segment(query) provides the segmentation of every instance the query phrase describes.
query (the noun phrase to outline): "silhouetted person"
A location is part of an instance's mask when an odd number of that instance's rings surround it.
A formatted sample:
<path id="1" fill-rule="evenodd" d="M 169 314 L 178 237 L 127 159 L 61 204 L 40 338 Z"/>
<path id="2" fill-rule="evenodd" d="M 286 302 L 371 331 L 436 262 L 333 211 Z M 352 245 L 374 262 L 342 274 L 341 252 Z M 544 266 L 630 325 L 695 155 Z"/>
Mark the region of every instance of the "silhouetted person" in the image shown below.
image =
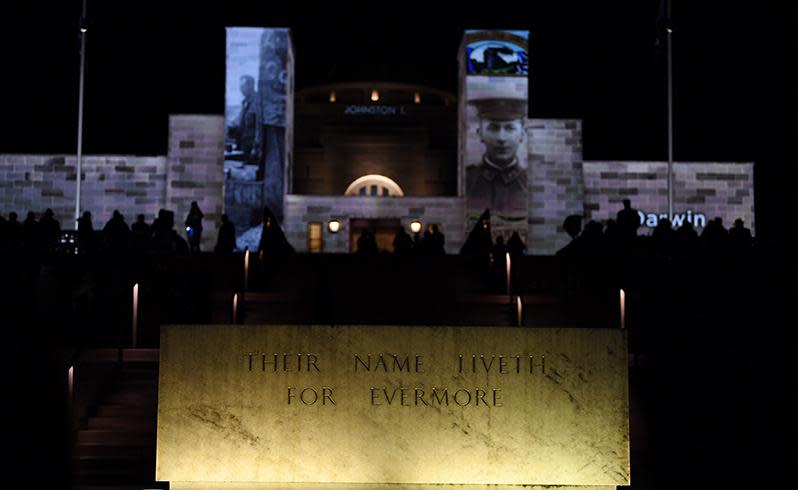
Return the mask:
<path id="1" fill-rule="evenodd" d="M 42 250 L 49 251 L 54 250 L 58 242 L 60 231 L 60 226 L 59 222 L 55 220 L 53 211 L 49 208 L 45 210 L 44 214 L 38 224 L 39 245 Z"/>
<path id="2" fill-rule="evenodd" d="M 692 223 L 685 221 L 679 228 L 674 231 L 673 238 L 674 251 L 681 257 L 692 257 L 697 253 L 699 246 L 698 234 L 693 227 Z"/>
<path id="3" fill-rule="evenodd" d="M 158 253 L 184 255 L 188 254 L 188 245 L 178 234 L 174 229 L 174 212 L 164 209 L 160 209 L 158 215 L 154 222 L 152 228 L 153 233 L 151 241 L 151 250 Z"/>
<path id="4" fill-rule="evenodd" d="M 429 254 L 434 256 L 445 255 L 445 236 L 440 230 L 437 224 L 432 224 L 430 228 Z"/>
<path id="5" fill-rule="evenodd" d="M 510 238 L 507 243 L 507 249 L 510 254 L 511 258 L 515 259 L 524 255 L 526 251 L 526 247 L 517 231 L 513 232 Z"/>
<path id="6" fill-rule="evenodd" d="M 268 207 L 264 207 L 262 231 L 258 249 L 262 253 L 265 260 L 277 259 L 294 253 L 294 249 L 287 240 L 274 215 Z"/>
<path id="7" fill-rule="evenodd" d="M 613 219 L 608 219 L 605 224 L 604 239 L 607 249 L 611 251 L 616 251 L 618 248 L 621 240 L 620 231 L 616 221 Z"/>
<path id="8" fill-rule="evenodd" d="M 130 244 L 132 249 L 139 252 L 144 251 L 148 247 L 151 235 L 151 229 L 150 225 L 146 223 L 144 214 L 139 214 L 136 221 L 131 225 Z"/>
<path id="9" fill-rule="evenodd" d="M 133 233 L 146 234 L 148 235 L 150 232 L 150 225 L 146 223 L 144 214 L 139 214 L 136 221 L 131 226 L 131 230 Z"/>
<path id="10" fill-rule="evenodd" d="M 129 229 L 124 217 L 118 210 L 114 210 L 112 216 L 103 228 L 103 233 L 106 241 L 110 249 L 114 252 L 122 252 L 126 247 L 128 243 L 129 233 Z"/>
<path id="11" fill-rule="evenodd" d="M 490 218 L 490 210 L 486 209 L 480 217 L 470 232 L 460 252 L 461 255 L 474 257 L 487 264 L 490 260 L 491 251 L 493 244 L 491 235 Z"/>
<path id="12" fill-rule="evenodd" d="M 187 238 L 191 253 L 198 253 L 200 250 L 200 245 L 203 227 L 202 226 L 202 220 L 204 216 L 199 207 L 196 201 L 192 201 L 190 209 L 185 221 Z"/>
<path id="13" fill-rule="evenodd" d="M 734 225 L 728 232 L 729 244 L 733 252 L 738 253 L 743 253 L 749 250 L 753 244 L 752 231 L 744 226 L 744 221 L 739 218 L 735 220 Z"/>
<path id="14" fill-rule="evenodd" d="M 8 231 L 8 222 L 4 216 L 0 215 L 0 251 L 6 250 L 7 246 L 10 242 Z"/>
<path id="15" fill-rule="evenodd" d="M 655 249 L 662 254 L 669 254 L 672 248 L 673 232 L 670 220 L 665 218 L 659 220 L 652 234 L 652 239 Z"/>
<path id="16" fill-rule="evenodd" d="M 579 242 L 579 252 L 584 256 L 595 258 L 599 257 L 605 253 L 605 245 L 603 231 L 603 225 L 597 221 L 591 220 L 585 226 L 583 231 L 580 236 L 575 240 Z"/>
<path id="17" fill-rule="evenodd" d="M 506 257 L 507 249 L 504 243 L 504 240 L 502 236 L 498 236 L 494 244 L 491 249 L 491 254 L 493 259 L 493 263 L 495 264 L 500 261 L 504 261 Z"/>
<path id="18" fill-rule="evenodd" d="M 94 230 L 92 220 L 92 214 L 88 211 L 84 211 L 81 217 L 77 221 L 77 244 L 79 253 L 91 253 L 93 249 Z"/>
<path id="19" fill-rule="evenodd" d="M 38 223 L 36 219 L 34 211 L 28 211 L 25 219 L 22 223 L 22 239 L 24 248 L 28 251 L 33 251 L 37 244 L 38 236 Z"/>
<path id="20" fill-rule="evenodd" d="M 498 236 L 491 250 L 493 283 L 496 290 L 503 292 L 506 287 L 506 258 L 507 250 L 502 236 Z"/>
<path id="21" fill-rule="evenodd" d="M 413 251 L 415 254 L 419 254 L 422 250 L 421 233 L 417 232 L 413 234 L 412 242 L 413 240 Z"/>
<path id="22" fill-rule="evenodd" d="M 623 199 L 623 209 L 619 211 L 616 216 L 617 225 L 621 234 L 624 238 L 633 238 L 637 236 L 637 231 L 640 225 L 640 219 L 638 211 L 631 207 L 631 201 L 628 199 Z"/>
<path id="23" fill-rule="evenodd" d="M 394 252 L 397 256 L 404 256 L 408 255 L 411 251 L 413 246 L 413 242 L 412 240 L 405 230 L 404 227 L 400 227 L 397 231 L 394 237 L 392 244 L 393 244 Z"/>
<path id="24" fill-rule="evenodd" d="M 18 220 L 18 216 L 16 212 L 10 212 L 8 220 L 6 223 L 6 239 L 12 249 L 18 247 L 22 239 L 22 224 Z"/>
<path id="25" fill-rule="evenodd" d="M 231 254 L 236 247 L 235 227 L 226 214 L 221 214 L 221 224 L 219 228 L 216 245 L 214 251 L 218 254 Z"/>
<path id="26" fill-rule="evenodd" d="M 363 229 L 357 241 L 357 247 L 356 254 L 362 256 L 373 256 L 377 255 L 378 251 L 376 239 L 373 233 L 369 230 Z"/>
<path id="27" fill-rule="evenodd" d="M 556 252 L 556 256 L 567 257 L 571 257 L 580 255 L 579 249 L 580 243 L 577 239 L 582 229 L 582 215 L 568 215 L 564 221 L 562 227 L 571 239 L 569 243 Z"/>
<path id="28" fill-rule="evenodd" d="M 581 232 L 582 228 L 582 215 L 570 215 L 565 218 L 563 224 L 563 228 L 572 240 L 576 238 Z"/>
<path id="29" fill-rule="evenodd" d="M 701 234 L 701 241 L 706 252 L 715 255 L 722 255 L 727 251 L 728 241 L 728 231 L 723 227 L 722 218 L 717 217 L 708 222 Z"/>
<path id="30" fill-rule="evenodd" d="M 445 247 L 444 249 L 445 238 L 439 230 L 438 225 L 429 225 L 425 231 L 421 240 L 420 249 L 422 255 L 429 256 L 436 256 L 445 254 Z"/>

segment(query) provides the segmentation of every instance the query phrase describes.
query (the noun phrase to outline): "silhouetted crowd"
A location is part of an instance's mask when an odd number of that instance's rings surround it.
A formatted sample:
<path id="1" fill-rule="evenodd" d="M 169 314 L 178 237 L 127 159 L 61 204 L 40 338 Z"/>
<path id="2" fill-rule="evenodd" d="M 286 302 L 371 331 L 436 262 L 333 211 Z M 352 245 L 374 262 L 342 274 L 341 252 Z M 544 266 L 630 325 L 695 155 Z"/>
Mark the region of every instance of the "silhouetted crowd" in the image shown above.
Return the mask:
<path id="1" fill-rule="evenodd" d="M 391 243 L 394 255 L 404 257 L 410 256 L 431 257 L 445 255 L 445 236 L 436 224 L 432 224 L 423 232 L 414 233 L 412 237 L 403 227 L 397 228 Z M 360 256 L 375 256 L 381 252 L 385 253 L 389 250 L 387 246 L 381 249 L 378 245 L 375 233 L 369 229 L 363 229 L 360 233 L 356 242 L 356 254 Z"/>
<path id="2" fill-rule="evenodd" d="M 668 218 L 660 218 L 650 236 L 638 235 L 638 230 L 641 225 L 639 212 L 632 208 L 630 200 L 626 199 L 623 203 L 623 209 L 617 212 L 616 219 L 607 220 L 606 225 L 591 220 L 583 228 L 581 215 L 573 215 L 566 218 L 562 227 L 571 238 L 571 242 L 557 252 L 557 256 L 569 258 L 595 258 L 620 254 L 636 253 L 658 257 L 689 258 L 705 255 L 720 257 L 746 254 L 752 250 L 754 242 L 750 229 L 746 228 L 742 219 L 737 219 L 731 229 L 726 229 L 721 218 L 717 217 L 707 222 L 700 235 L 695 229 L 692 222 L 686 220 L 675 230 Z"/>
<path id="3" fill-rule="evenodd" d="M 139 214 L 130 226 L 118 210 L 114 210 L 111 217 L 101 229 L 95 229 L 90 211 L 85 211 L 77 221 L 77 230 L 62 230 L 51 209 L 46 209 L 38 220 L 33 210 L 28 212 L 24 221 L 19 222 L 17 213 L 10 212 L 7 219 L 0 215 L 0 251 L 46 254 L 56 252 L 90 255 L 103 252 L 116 254 L 129 253 L 159 253 L 185 255 L 199 252 L 203 229 L 202 222 L 204 216 L 196 202 L 192 202 L 190 210 L 185 220 L 185 238 L 175 230 L 175 216 L 173 211 L 161 209 L 153 221 L 148 223 L 144 214 Z M 232 253 L 235 248 L 235 228 L 226 215 L 222 215 L 215 249 L 216 253 Z"/>
<path id="4" fill-rule="evenodd" d="M 92 254 L 103 251 L 114 253 L 163 253 L 186 255 L 200 252 L 204 214 L 194 201 L 184 222 L 185 238 L 175 230 L 174 211 L 162 209 L 150 224 L 141 213 L 130 226 L 117 209 L 100 231 L 94 228 L 91 212 L 87 211 L 78 219 L 76 231 L 63 232 L 51 209 L 46 209 L 38 220 L 34 212 L 29 211 L 21 223 L 16 212 L 10 212 L 7 219 L 0 215 L 0 251 L 21 251 L 27 253 L 44 253 L 63 251 L 69 253 Z M 650 236 L 638 235 L 641 217 L 627 198 L 615 217 L 604 224 L 591 220 L 583 226 L 581 215 L 567 216 L 562 227 L 572 240 L 557 252 L 558 256 L 568 258 L 597 258 L 633 252 L 666 257 L 694 257 L 703 253 L 721 257 L 748 253 L 754 246 L 752 234 L 741 219 L 737 219 L 729 230 L 725 228 L 721 218 L 710 219 L 699 235 L 690 221 L 686 220 L 675 230 L 667 218 L 661 218 Z M 493 240 L 490 223 L 490 211 L 486 210 L 471 230 L 460 253 L 492 264 L 504 261 L 505 256 L 516 257 L 526 254 L 526 247 L 518 233 L 514 232 L 506 242 L 501 235 Z M 445 237 L 437 225 L 432 224 L 422 233 L 409 234 L 403 227 L 398 228 L 391 243 L 395 255 L 433 257 L 445 255 Z M 274 257 L 280 257 L 294 252 L 270 210 L 265 207 L 259 251 Z M 221 254 L 231 254 L 237 247 L 234 224 L 223 213 L 214 252 Z M 362 256 L 372 256 L 388 250 L 388 244 L 379 247 L 374 231 L 363 229 L 356 241 L 356 254 Z"/>

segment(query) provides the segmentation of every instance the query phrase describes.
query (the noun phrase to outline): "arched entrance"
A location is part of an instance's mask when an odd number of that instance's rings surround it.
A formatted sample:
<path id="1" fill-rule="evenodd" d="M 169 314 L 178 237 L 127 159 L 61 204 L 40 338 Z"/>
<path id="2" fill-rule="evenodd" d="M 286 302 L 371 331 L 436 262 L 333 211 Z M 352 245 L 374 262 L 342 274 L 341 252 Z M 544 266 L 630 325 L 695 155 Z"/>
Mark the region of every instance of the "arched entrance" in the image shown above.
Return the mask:
<path id="1" fill-rule="evenodd" d="M 345 196 L 361 196 L 384 197 L 402 197 L 404 194 L 401 188 L 396 182 L 389 178 L 378 174 L 369 174 L 358 178 L 349 185 L 345 192 Z"/>

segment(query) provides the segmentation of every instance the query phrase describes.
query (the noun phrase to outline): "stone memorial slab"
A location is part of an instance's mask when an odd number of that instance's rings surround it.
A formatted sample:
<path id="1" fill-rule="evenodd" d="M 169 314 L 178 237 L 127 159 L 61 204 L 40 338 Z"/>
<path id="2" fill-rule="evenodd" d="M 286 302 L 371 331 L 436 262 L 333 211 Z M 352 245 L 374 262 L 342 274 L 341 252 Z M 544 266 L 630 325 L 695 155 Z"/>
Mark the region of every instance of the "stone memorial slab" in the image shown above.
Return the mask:
<path id="1" fill-rule="evenodd" d="M 503 327 L 300 326 L 163 326 L 162 330 L 158 416 L 156 480 L 172 482 L 173 488 L 376 488 L 430 488 L 430 484 L 450 489 L 471 488 L 475 485 L 526 485 L 602 487 L 630 484 L 626 334 L 619 330 L 585 329 L 530 329 Z"/>

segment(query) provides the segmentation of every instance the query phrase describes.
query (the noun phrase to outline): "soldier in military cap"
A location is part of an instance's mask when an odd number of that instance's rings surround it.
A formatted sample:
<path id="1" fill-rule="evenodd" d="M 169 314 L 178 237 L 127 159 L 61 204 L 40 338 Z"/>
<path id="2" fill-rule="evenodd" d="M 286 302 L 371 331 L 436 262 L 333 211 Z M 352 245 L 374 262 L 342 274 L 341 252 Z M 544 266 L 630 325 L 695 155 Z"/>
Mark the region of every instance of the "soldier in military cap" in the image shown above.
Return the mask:
<path id="1" fill-rule="evenodd" d="M 510 98 L 493 98 L 470 101 L 477 109 L 479 120 L 478 133 L 485 147 L 485 151 L 480 162 L 466 167 L 466 192 L 467 208 L 471 210 L 482 210 L 489 208 L 494 215 L 510 217 L 526 215 L 527 209 L 527 178 L 526 169 L 521 166 L 517 154 L 518 148 L 524 138 L 524 119 L 526 111 L 526 100 Z"/>

